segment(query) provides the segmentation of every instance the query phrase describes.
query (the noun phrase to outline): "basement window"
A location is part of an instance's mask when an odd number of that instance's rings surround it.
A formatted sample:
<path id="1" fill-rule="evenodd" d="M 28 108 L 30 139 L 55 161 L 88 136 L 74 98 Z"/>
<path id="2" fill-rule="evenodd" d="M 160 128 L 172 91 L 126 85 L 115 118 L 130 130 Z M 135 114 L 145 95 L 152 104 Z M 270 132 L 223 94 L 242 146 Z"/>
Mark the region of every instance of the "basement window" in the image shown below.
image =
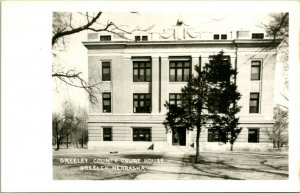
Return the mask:
<path id="1" fill-rule="evenodd" d="M 151 128 L 133 128 L 133 141 L 151 141 Z"/>

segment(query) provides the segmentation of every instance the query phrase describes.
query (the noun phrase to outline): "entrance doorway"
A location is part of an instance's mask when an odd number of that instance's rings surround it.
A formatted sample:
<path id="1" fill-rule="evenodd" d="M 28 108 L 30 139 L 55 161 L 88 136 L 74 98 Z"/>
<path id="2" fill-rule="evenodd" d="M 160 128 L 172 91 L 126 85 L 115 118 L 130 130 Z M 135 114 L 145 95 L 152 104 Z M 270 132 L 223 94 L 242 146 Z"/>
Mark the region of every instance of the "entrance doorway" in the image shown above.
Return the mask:
<path id="1" fill-rule="evenodd" d="M 177 127 L 173 129 L 172 136 L 172 145 L 183 146 L 187 145 L 186 144 L 186 128 L 182 127 Z"/>

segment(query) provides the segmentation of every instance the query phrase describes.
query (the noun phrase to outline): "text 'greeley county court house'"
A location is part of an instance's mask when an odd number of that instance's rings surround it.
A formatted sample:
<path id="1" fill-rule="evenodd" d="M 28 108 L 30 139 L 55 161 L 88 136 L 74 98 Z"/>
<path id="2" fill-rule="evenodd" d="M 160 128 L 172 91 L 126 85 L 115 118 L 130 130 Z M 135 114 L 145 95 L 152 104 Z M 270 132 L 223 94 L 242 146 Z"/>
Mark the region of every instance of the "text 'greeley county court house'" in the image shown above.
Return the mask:
<path id="1" fill-rule="evenodd" d="M 242 31 L 214 33 L 196 32 L 178 21 L 176 25 L 160 33 L 142 32 L 134 34 L 117 35 L 106 32 L 88 34 L 88 41 L 82 43 L 88 50 L 88 61 L 89 79 L 90 83 L 101 82 L 99 86 L 102 92 L 98 95 L 98 104 L 89 107 L 88 131 L 89 135 L 88 149 L 105 148 L 112 149 L 112 147 L 135 149 L 146 149 L 154 143 L 154 149 L 161 149 L 176 146 L 190 146 L 194 144 L 196 139 L 196 131 L 188 131 L 184 129 L 175 134 L 167 133 L 163 124 L 166 114 L 165 101 L 179 105 L 181 88 L 187 84 L 188 77 L 193 73 L 195 64 L 209 63 L 210 58 L 223 50 L 225 55 L 229 56 L 232 64 L 239 71 L 236 80 L 239 92 L 243 95 L 238 104 L 243 107 L 239 113 L 240 121 L 239 126 L 243 128 L 234 145 L 235 150 L 251 149 L 262 150 L 272 147 L 272 142 L 268 134 L 273 129 L 274 85 L 276 55 L 275 51 L 263 51 L 265 44 L 269 42 L 264 33 L 258 32 Z M 211 130 L 203 127 L 200 137 L 200 150 L 221 150 L 229 148 L 229 144 L 220 144 L 218 133 Z"/>

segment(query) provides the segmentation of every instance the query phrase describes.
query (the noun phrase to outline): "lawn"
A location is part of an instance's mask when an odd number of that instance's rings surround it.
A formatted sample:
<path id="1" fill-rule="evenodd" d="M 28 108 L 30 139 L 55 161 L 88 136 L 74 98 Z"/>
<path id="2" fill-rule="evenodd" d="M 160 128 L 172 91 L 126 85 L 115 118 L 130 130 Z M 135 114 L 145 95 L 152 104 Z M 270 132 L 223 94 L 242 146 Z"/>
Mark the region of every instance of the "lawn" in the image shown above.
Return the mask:
<path id="1" fill-rule="evenodd" d="M 150 180 L 204 180 L 206 179 L 213 180 L 288 180 L 288 158 L 287 153 L 275 152 L 270 153 L 232 152 L 201 152 L 199 162 L 195 164 L 195 157 L 193 153 L 173 153 L 148 151 L 142 152 L 104 153 L 88 150 L 69 149 L 71 150 L 65 150 L 55 151 L 53 157 L 53 179 L 58 180 Z"/>

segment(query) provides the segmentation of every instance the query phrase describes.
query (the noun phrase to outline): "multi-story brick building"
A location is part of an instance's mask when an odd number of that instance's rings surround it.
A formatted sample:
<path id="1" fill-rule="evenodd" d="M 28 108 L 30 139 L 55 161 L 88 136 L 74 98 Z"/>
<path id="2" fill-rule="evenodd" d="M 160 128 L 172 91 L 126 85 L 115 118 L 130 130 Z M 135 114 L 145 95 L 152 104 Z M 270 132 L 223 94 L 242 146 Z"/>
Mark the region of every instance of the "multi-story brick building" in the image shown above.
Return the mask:
<path id="1" fill-rule="evenodd" d="M 234 146 L 235 149 L 264 149 L 272 147 L 272 142 L 268 134 L 273 127 L 274 85 L 276 54 L 274 50 L 264 49 L 270 40 L 266 39 L 265 34 L 260 32 L 241 31 L 225 33 L 201 33 L 186 28 L 179 23 L 173 28 L 160 33 L 144 32 L 124 35 L 105 33 L 88 33 L 88 41 L 82 42 L 88 50 L 88 59 L 89 81 L 94 82 L 102 82 L 99 86 L 102 92 L 98 96 L 98 103 L 89 107 L 89 118 L 88 123 L 89 137 L 88 148 L 107 147 L 146 148 L 153 144 L 155 149 L 174 145 L 189 146 L 195 143 L 196 132 L 183 129 L 176 134 L 168 133 L 162 124 L 166 114 L 165 101 L 179 104 L 181 88 L 186 85 L 189 75 L 193 73 L 195 64 L 208 63 L 211 56 L 223 51 L 229 57 L 232 64 L 239 71 L 235 81 L 242 96 L 238 103 L 242 108 L 239 114 L 242 130 Z M 208 128 L 202 128 L 200 139 L 200 149 L 204 150 L 221 149 L 229 148 L 229 146 L 218 142 L 219 135 Z"/>

